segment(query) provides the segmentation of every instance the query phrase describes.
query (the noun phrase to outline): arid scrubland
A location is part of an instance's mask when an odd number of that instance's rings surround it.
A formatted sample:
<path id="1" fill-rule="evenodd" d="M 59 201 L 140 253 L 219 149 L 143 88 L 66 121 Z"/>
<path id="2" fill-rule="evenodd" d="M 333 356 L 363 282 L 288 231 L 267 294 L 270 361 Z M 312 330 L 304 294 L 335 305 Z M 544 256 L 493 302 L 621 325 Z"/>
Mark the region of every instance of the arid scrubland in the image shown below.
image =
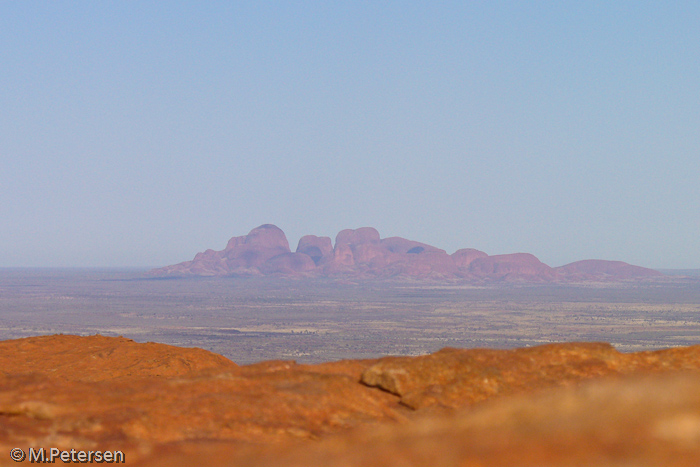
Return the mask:
<path id="1" fill-rule="evenodd" d="M 139 270 L 1 270 L 0 275 L 0 425 L 4 451 L 33 448 L 124 451 L 128 464 L 147 466 L 176 465 L 270 465 L 503 466 L 626 465 L 683 466 L 700 462 L 700 393 L 698 343 L 700 332 L 700 286 L 696 278 L 676 277 L 644 282 L 560 284 L 470 284 L 409 281 L 354 281 L 259 278 L 148 279 Z M 1 457 L 0 465 L 15 465 L 8 457 Z"/>
<path id="2" fill-rule="evenodd" d="M 656 281 L 607 284 L 586 283 L 569 285 L 535 284 L 466 285 L 457 283 L 370 281 L 361 282 L 262 278 L 221 278 L 147 279 L 139 270 L 1 270 L 0 275 L 0 338 L 7 339 L 53 333 L 122 335 L 140 342 L 152 341 L 175 345 L 199 347 L 219 353 L 241 364 L 273 359 L 293 359 L 305 364 L 348 358 L 374 358 L 386 355 L 420 355 L 448 347 L 514 348 L 553 342 L 591 341 L 612 343 L 620 351 L 637 351 L 696 344 L 700 335 L 700 281 L 688 278 L 664 278 Z"/>

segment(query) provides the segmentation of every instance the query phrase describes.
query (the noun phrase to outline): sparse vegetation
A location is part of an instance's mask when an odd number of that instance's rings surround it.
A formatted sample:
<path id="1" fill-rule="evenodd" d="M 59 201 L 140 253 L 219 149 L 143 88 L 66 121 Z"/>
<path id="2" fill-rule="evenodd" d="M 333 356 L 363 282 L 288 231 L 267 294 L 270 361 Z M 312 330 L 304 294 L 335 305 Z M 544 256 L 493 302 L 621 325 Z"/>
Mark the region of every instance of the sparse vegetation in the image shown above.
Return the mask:
<path id="1" fill-rule="evenodd" d="M 0 340 L 53 333 L 121 335 L 143 342 L 149 341 L 214 350 L 241 364 L 274 359 L 294 359 L 301 363 L 395 355 L 421 355 L 446 347 L 514 348 L 551 342 L 608 341 L 624 352 L 690 345 L 700 342 L 700 282 L 686 279 L 648 286 L 643 284 L 569 285 L 510 285 L 482 287 L 413 282 L 386 282 L 341 283 L 324 280 L 307 280 L 204 278 L 166 280 L 143 279 L 142 271 L 104 270 L 0 270 Z"/>

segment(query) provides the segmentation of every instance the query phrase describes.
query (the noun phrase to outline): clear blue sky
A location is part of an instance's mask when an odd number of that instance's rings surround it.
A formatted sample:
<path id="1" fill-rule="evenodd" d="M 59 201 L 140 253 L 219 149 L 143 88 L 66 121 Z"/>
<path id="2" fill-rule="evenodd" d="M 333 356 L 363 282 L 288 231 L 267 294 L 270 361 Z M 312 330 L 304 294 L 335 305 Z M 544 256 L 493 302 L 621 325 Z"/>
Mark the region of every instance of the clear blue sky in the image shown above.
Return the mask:
<path id="1" fill-rule="evenodd" d="M 587 258 L 622 260 L 647 267 L 700 268 L 700 2 L 628 1 L 491 1 L 303 2 L 4 1 L 0 3 L 0 266 L 158 266 L 187 260 L 207 248 L 222 249 L 230 236 L 243 235 L 261 223 L 274 223 L 286 232 L 293 249 L 302 234 L 335 236 L 340 229 L 374 225 L 383 236 L 401 236 L 447 249 L 474 247 L 491 254 L 531 252 L 552 267 Z"/>

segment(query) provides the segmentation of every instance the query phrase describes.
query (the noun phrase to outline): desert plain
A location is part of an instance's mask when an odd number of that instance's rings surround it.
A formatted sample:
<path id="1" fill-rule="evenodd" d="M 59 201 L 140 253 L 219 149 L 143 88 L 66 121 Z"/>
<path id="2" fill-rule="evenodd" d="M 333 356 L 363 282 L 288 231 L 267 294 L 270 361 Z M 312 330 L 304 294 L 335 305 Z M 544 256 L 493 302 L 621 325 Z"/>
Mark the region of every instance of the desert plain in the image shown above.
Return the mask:
<path id="1" fill-rule="evenodd" d="M 0 340 L 59 333 L 83 335 L 100 334 L 209 350 L 242 364 L 274 359 L 293 359 L 300 363 L 317 363 L 342 359 L 374 358 L 387 355 L 422 355 L 447 347 L 470 348 L 512 348 L 559 342 L 607 342 L 624 352 L 694 345 L 700 336 L 700 282 L 694 276 L 666 276 L 654 280 L 606 283 L 552 284 L 502 283 L 482 285 L 402 280 L 395 281 L 208 277 L 161 279 L 148 277 L 145 270 L 73 269 L 0 269 Z"/>
<path id="2" fill-rule="evenodd" d="M 251 277 L 154 278 L 137 269 L 0 269 L 0 465 L 18 465 L 9 458 L 10 449 L 122 450 L 129 465 L 380 465 L 393 466 L 698 465 L 700 458 L 700 282 L 690 272 L 636 281 L 565 283 L 465 283 L 442 281 Z"/>

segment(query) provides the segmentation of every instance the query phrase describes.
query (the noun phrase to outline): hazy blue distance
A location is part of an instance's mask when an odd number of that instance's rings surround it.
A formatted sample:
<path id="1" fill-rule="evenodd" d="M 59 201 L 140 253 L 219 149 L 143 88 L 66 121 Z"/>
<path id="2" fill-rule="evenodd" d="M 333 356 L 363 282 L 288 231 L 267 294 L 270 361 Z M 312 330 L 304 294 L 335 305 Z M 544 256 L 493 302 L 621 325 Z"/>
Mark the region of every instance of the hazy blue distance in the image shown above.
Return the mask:
<path id="1" fill-rule="evenodd" d="M 530 251 L 551 267 L 586 258 L 614 259 L 657 268 L 699 268 L 700 260 L 700 2 L 591 1 L 474 2 L 223 2 L 21 1 L 0 4 L 0 266 L 159 266 L 187 260 L 207 248 L 222 249 L 231 236 L 244 234 L 262 223 L 275 223 L 287 233 L 293 250 L 302 234 L 335 235 L 340 229 L 374 225 L 384 237 L 398 235 L 453 251 L 466 246 L 494 254 Z"/>

